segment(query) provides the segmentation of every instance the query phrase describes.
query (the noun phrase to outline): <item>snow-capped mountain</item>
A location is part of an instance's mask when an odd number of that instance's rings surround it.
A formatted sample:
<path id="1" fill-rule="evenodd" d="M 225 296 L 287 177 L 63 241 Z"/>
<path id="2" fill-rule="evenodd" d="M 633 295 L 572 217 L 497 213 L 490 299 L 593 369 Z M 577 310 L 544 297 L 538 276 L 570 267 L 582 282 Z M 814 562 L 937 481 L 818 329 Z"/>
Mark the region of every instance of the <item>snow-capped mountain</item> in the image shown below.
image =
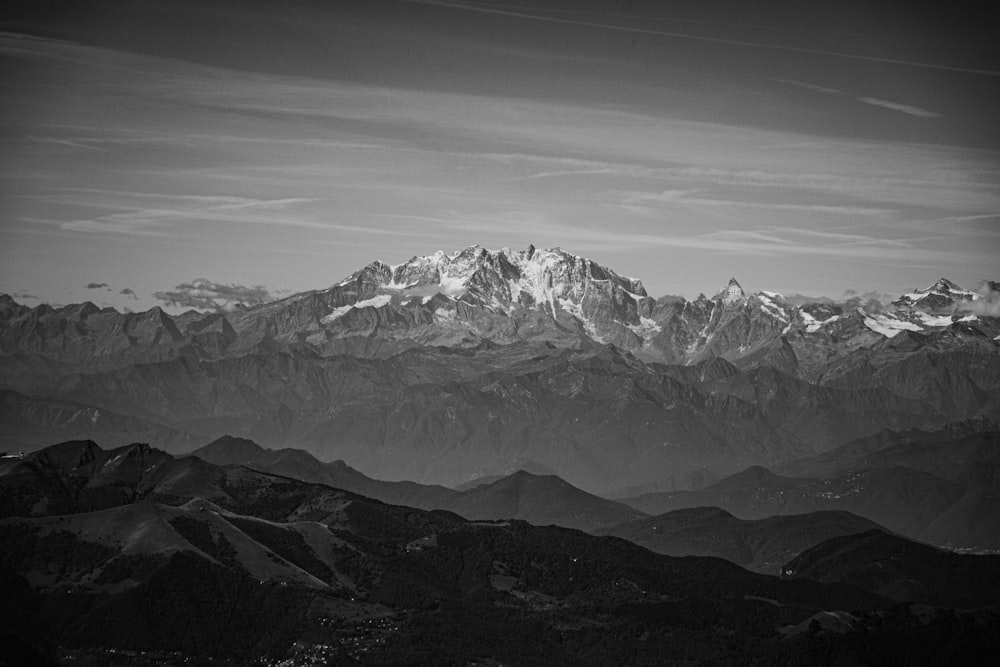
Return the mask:
<path id="1" fill-rule="evenodd" d="M 441 251 L 396 265 L 374 262 L 325 292 L 332 309 L 320 319 L 330 335 L 338 336 L 356 329 L 360 309 L 421 309 L 439 326 L 446 323 L 473 341 L 484 338 L 500 342 L 541 335 L 563 340 L 576 336 L 598 343 L 611 343 L 646 357 L 689 363 L 715 356 L 736 360 L 759 351 L 783 337 L 819 335 L 858 336 L 893 338 L 902 331 L 927 332 L 979 321 L 977 315 L 961 310 L 964 305 L 975 302 L 980 296 L 943 278 L 930 287 L 903 296 L 880 314 L 827 303 L 792 306 L 778 292 L 762 291 L 748 296 L 734 277 L 710 299 L 702 297 L 694 301 L 652 299 L 639 281 L 560 249 L 513 251 L 508 249 L 492 252 L 476 245 L 448 254 Z M 530 321 L 531 326 L 496 326 L 496 315 L 506 323 Z M 414 327 L 404 327 L 403 337 L 414 333 Z M 390 318 L 381 325 L 391 330 Z"/>
<path id="2" fill-rule="evenodd" d="M 935 284 L 923 289 L 917 289 L 911 293 L 905 294 L 891 304 L 897 309 L 918 310 L 930 313 L 939 313 L 952 314 L 962 307 L 980 299 L 980 295 L 973 291 L 962 288 L 946 278 L 940 278 Z"/>
<path id="3" fill-rule="evenodd" d="M 992 344 L 1000 333 L 1000 319 L 973 312 L 982 297 L 945 279 L 904 296 L 879 313 L 825 301 L 795 306 L 777 292 L 760 291 L 748 296 L 734 277 L 711 298 L 650 298 L 639 279 L 627 277 L 597 263 L 558 248 L 492 251 L 475 245 L 449 254 L 441 251 L 393 265 L 376 260 L 327 289 L 294 295 L 259 307 L 228 313 L 168 315 L 160 310 L 124 315 L 88 304 L 56 309 L 46 306 L 29 309 L 7 297 L 0 306 L 0 352 L 43 353 L 96 370 L 125 360 L 161 360 L 175 357 L 192 348 L 201 357 L 220 358 L 253 351 L 305 346 L 324 356 L 341 353 L 364 356 L 382 356 L 417 346 L 435 345 L 468 348 L 478 345 L 541 341 L 568 348 L 611 344 L 644 360 L 688 365 L 720 357 L 745 368 L 764 363 L 810 375 L 813 364 L 905 334 L 936 336 L 943 333 Z"/>
<path id="4" fill-rule="evenodd" d="M 590 260 L 558 249 L 536 249 L 532 246 L 523 251 L 500 250 L 491 252 L 477 245 L 447 254 L 440 250 L 432 255 L 415 257 L 397 266 L 375 261 L 326 291 L 325 296 L 333 307 L 320 321 L 332 331 L 351 329 L 354 322 L 348 315 L 360 309 L 388 307 L 423 310 L 438 325 L 465 319 L 472 335 L 493 332 L 502 339 L 511 333 L 496 320 L 531 320 L 542 314 L 551 321 L 579 332 L 598 342 L 619 342 L 633 348 L 655 329 L 655 324 L 647 317 L 654 303 L 638 280 L 621 275 Z M 474 317 L 469 309 L 480 311 Z"/>
<path id="5" fill-rule="evenodd" d="M 728 284 L 714 295 L 713 300 L 719 300 L 728 305 L 745 302 L 746 298 L 745 294 L 742 288 L 736 278 L 730 278 Z"/>
<path id="6" fill-rule="evenodd" d="M 747 295 L 734 277 L 711 298 L 702 296 L 695 300 L 650 298 L 640 281 L 558 248 L 490 251 L 477 245 L 457 251 L 416 257 L 396 265 L 375 261 L 324 291 L 295 297 L 232 318 L 235 331 L 258 330 L 263 317 L 276 340 L 293 336 L 326 353 L 347 349 L 356 354 L 359 338 L 384 341 L 378 347 L 382 352 L 417 345 L 474 346 L 484 342 L 508 344 L 520 341 L 547 341 L 566 348 L 608 343 L 646 360 L 688 364 L 719 357 L 746 367 L 766 363 L 785 368 L 800 366 L 806 374 L 820 349 L 824 358 L 894 337 L 901 332 L 932 333 L 963 325 L 995 338 L 1000 332 L 995 320 L 985 323 L 972 313 L 942 314 L 944 289 L 957 304 L 971 302 L 977 295 L 947 282 L 913 293 L 922 297 L 879 313 L 824 302 L 794 306 L 779 293 L 768 291 Z M 286 321 L 293 310 L 300 315 Z"/>
<path id="7" fill-rule="evenodd" d="M 511 251 L 508 247 L 492 253 L 478 245 L 448 254 L 439 251 L 429 256 L 415 257 L 405 263 L 393 266 L 376 261 L 342 281 L 338 286 L 356 285 L 362 295 L 369 290 L 398 291 L 403 298 L 413 298 L 415 293 L 432 292 L 506 312 L 515 307 L 556 309 L 558 303 L 582 304 L 590 291 L 597 290 L 612 293 L 620 299 L 627 294 L 634 302 L 648 297 L 640 281 L 622 276 L 590 260 L 566 252 L 561 249 L 536 250 L 532 245 L 526 251 Z"/>

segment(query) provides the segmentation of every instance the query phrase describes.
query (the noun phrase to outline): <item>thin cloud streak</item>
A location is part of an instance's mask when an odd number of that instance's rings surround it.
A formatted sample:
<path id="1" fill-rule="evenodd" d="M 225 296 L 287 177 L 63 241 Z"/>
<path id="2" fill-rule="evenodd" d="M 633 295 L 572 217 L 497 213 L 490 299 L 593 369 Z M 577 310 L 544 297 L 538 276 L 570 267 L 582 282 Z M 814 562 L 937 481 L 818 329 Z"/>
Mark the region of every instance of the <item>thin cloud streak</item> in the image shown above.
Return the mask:
<path id="1" fill-rule="evenodd" d="M 925 119 L 944 118 L 942 114 L 918 107 L 888 100 L 867 96 L 860 96 L 853 98 L 859 102 Z M 782 79 L 774 79 L 778 82 L 827 95 L 844 95 L 845 91 L 792 80 Z"/>
<path id="2" fill-rule="evenodd" d="M 840 90 L 814 84 L 793 80 L 779 78 L 774 80 L 777 82 L 782 83 L 804 89 L 829 95 L 843 94 Z"/>
<path id="3" fill-rule="evenodd" d="M 652 203 L 702 207 L 745 208 L 775 211 L 787 211 L 847 216 L 878 217 L 896 213 L 890 209 L 845 205 L 803 204 L 705 198 L 701 197 L 689 197 L 685 191 L 670 190 L 659 193 L 631 193 L 623 203 L 630 205 Z"/>
<path id="4" fill-rule="evenodd" d="M 953 253 L 943 250 L 919 248 L 905 242 L 850 234 L 827 234 L 825 238 L 839 242 L 827 245 L 800 242 L 774 235 L 779 232 L 795 233 L 799 230 L 774 228 L 771 233 L 739 230 L 720 230 L 692 236 L 679 236 L 668 233 L 640 233 L 623 230 L 611 231 L 573 226 L 529 212 L 522 211 L 500 216 L 477 218 L 462 218 L 442 216 L 419 216 L 419 220 L 447 230 L 463 230 L 474 238 L 516 235 L 529 238 L 573 239 L 573 248 L 580 250 L 642 250 L 650 247 L 721 252 L 737 255 L 748 254 L 773 257 L 802 256 L 822 257 L 846 261 L 877 260 L 897 262 L 918 261 L 943 263 L 957 260 Z"/>
<path id="5" fill-rule="evenodd" d="M 707 36 L 671 31 L 632 27 L 553 17 L 514 11 L 470 5 L 440 0 L 404 0 L 404 1 L 475 12 L 508 16 L 544 22 L 564 24 L 619 32 L 667 37 L 695 41 L 795 53 L 818 55 L 865 62 L 872 62 L 935 70 L 981 75 L 991 77 L 1000 77 L 1000 70 L 972 68 L 894 58 L 870 56 L 825 50 Z"/>
<path id="6" fill-rule="evenodd" d="M 170 228 L 171 224 L 184 221 L 211 222 L 228 222 L 244 224 L 269 225 L 326 229 L 327 225 L 292 216 L 277 217 L 271 213 L 294 205 L 315 201 L 304 199 L 251 200 L 226 197 L 150 196 L 168 205 L 168 207 L 131 207 L 112 197 L 113 202 L 96 201 L 83 195 L 62 198 L 60 202 L 77 208 L 84 207 L 104 208 L 112 207 L 124 209 L 128 212 L 62 221 L 48 220 L 64 230 L 78 232 L 157 236 L 170 234 L 179 231 Z M 215 201 L 215 205 L 187 208 L 169 207 L 171 203 L 178 204 L 193 202 L 205 203 Z"/>
<path id="7" fill-rule="evenodd" d="M 857 101 L 890 110 L 895 111 L 925 119 L 938 118 L 944 117 L 941 114 L 917 107 L 872 97 L 857 97 Z"/>

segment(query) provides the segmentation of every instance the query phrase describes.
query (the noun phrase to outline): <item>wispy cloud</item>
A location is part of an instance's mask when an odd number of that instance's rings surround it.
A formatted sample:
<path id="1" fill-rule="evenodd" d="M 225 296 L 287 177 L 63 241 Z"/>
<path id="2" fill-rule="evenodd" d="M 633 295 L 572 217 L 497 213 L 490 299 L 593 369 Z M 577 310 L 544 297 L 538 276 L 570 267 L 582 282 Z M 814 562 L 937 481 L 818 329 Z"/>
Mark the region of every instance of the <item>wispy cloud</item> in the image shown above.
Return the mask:
<path id="1" fill-rule="evenodd" d="M 247 224 L 304 227 L 322 229 L 328 225 L 297 215 L 281 215 L 280 213 L 296 206 L 317 201 L 310 198 L 257 199 L 231 196 L 206 196 L 90 189 L 65 189 L 60 192 L 36 196 L 71 209 L 117 209 L 121 212 L 66 220 L 50 219 L 45 221 L 67 231 L 86 233 L 141 236 L 157 236 L 176 235 L 179 231 L 172 226 L 181 222 L 224 222 Z M 36 218 L 23 218 L 27 221 L 42 221 Z"/>
<path id="2" fill-rule="evenodd" d="M 1000 77 L 1000 70 L 965 67 L 943 63 L 926 62 L 906 59 L 874 56 L 822 49 L 798 47 L 790 45 L 729 38 L 614 24 L 557 17 L 493 7 L 440 0 L 409 0 L 417 3 L 483 13 L 508 16 L 543 22 L 566 24 L 617 32 L 665 37 L 686 40 L 794 53 L 820 55 L 849 60 L 890 64 L 925 69 L 958 72 L 993 77 Z"/>
<path id="3" fill-rule="evenodd" d="M 858 102 L 926 119 L 939 118 L 945 117 L 942 114 L 915 106 L 883 99 L 869 96 L 859 96 L 854 98 Z M 844 95 L 845 91 L 818 85 L 787 79 L 775 79 L 775 81 L 826 95 Z"/>
<path id="4" fill-rule="evenodd" d="M 890 209 L 851 205 L 840 205 L 813 203 L 804 204 L 773 201 L 759 201 L 713 198 L 693 196 L 682 190 L 667 190 L 659 193 L 628 193 L 623 204 L 627 206 L 632 205 L 647 205 L 652 203 L 698 207 L 736 208 L 757 209 L 767 211 L 787 211 L 801 213 L 822 214 L 858 217 L 885 216 L 895 212 Z"/>
<path id="5" fill-rule="evenodd" d="M 171 290 L 154 292 L 154 297 L 170 307 L 226 312 L 266 303 L 275 299 L 263 285 L 248 286 L 215 282 L 204 278 L 199 278 L 189 282 L 179 284 Z"/>
<path id="6" fill-rule="evenodd" d="M 969 168 L 951 169 L 947 161 L 926 152 L 898 147 L 886 147 L 884 156 L 889 159 L 879 164 L 869 158 L 869 150 L 860 147 L 835 155 L 844 148 L 829 144 L 815 147 L 820 151 L 828 151 L 828 172 L 815 171 L 808 168 L 796 170 L 741 169 L 722 166 L 691 165 L 665 168 L 656 172 L 655 176 L 681 186 L 700 186 L 715 185 L 746 189 L 751 188 L 774 191 L 773 198 L 787 198 L 793 194 L 806 194 L 814 198 L 836 198 L 846 202 L 862 202 L 875 205 L 862 207 L 894 210 L 919 208 L 926 209 L 932 217 L 944 217 L 934 211 L 965 210 L 967 215 L 977 216 L 1000 205 L 1000 174 L 988 173 L 980 174 Z M 790 155 L 786 166 L 791 166 L 796 159 Z"/>
<path id="7" fill-rule="evenodd" d="M 771 250 L 779 255 L 789 251 L 805 254 L 837 255 L 852 256 L 860 251 L 870 256 L 883 255 L 887 257 L 898 257 L 921 252 L 912 240 L 884 238 L 868 235 L 793 228 L 772 227 L 764 230 L 721 230 L 707 233 L 700 237 L 728 241 L 745 242 L 756 251 L 763 251 L 772 245 Z"/>
<path id="8" fill-rule="evenodd" d="M 840 94 L 842 91 L 836 89 L 809 83 L 793 80 L 779 78 L 774 80 L 777 82 L 828 95 Z"/>
<path id="9" fill-rule="evenodd" d="M 88 142 L 84 140 L 79 140 L 65 139 L 54 137 L 38 136 L 30 135 L 26 138 L 33 141 L 67 147 L 88 150 L 102 151 L 103 149 L 97 146 L 93 146 Z"/>
<path id="10" fill-rule="evenodd" d="M 857 100 L 864 103 L 890 110 L 926 119 L 937 118 L 943 117 L 941 114 L 917 107 L 887 100 L 871 97 L 858 97 Z"/>
<path id="11" fill-rule="evenodd" d="M 941 222 L 946 223 L 957 223 L 976 222 L 984 220 L 996 219 L 1000 219 L 1000 212 L 988 213 L 971 215 L 955 216 L 951 216 L 939 218 L 929 221 L 937 223 Z"/>
<path id="12" fill-rule="evenodd" d="M 956 260 L 955 253 L 945 249 L 925 248 L 902 239 L 886 239 L 860 234 L 804 231 L 800 229 L 775 227 L 761 230 L 726 229 L 688 235 L 675 233 L 668 228 L 659 231 L 637 232 L 627 228 L 617 229 L 593 228 L 571 224 L 529 211 L 512 210 L 498 214 L 478 217 L 440 216 L 422 216 L 419 221 L 447 230 L 464 230 L 470 238 L 484 240 L 498 237 L 532 239 L 541 244 L 560 245 L 571 239 L 573 248 L 578 251 L 638 251 L 653 248 L 709 251 L 734 255 L 751 255 L 763 257 L 809 257 L 834 259 L 847 262 L 870 261 L 943 263 Z"/>

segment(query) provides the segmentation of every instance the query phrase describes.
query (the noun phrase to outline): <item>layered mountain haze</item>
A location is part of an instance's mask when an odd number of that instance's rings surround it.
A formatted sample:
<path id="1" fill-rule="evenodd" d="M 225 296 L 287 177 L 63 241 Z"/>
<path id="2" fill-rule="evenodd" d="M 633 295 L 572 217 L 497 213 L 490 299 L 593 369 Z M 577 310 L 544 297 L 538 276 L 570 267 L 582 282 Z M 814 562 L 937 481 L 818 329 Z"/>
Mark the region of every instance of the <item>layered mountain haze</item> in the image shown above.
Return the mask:
<path id="1" fill-rule="evenodd" d="M 613 526 L 644 515 L 629 506 L 586 493 L 553 475 L 537 475 L 521 471 L 460 490 L 405 481 L 392 482 L 372 479 L 340 461 L 322 463 L 304 451 L 295 449 L 267 450 L 246 439 L 224 437 L 192 452 L 194 456 L 217 465 L 238 465 L 307 482 L 320 483 L 356 493 L 388 503 L 430 510 L 447 510 L 471 520 L 494 520 L 517 519 L 540 525 L 555 525 L 589 531 Z"/>
<path id="2" fill-rule="evenodd" d="M 236 464 L 308 482 L 318 482 L 387 502 L 431 510 L 444 509 L 470 519 L 518 519 L 541 525 L 552 524 L 622 537 L 663 554 L 717 556 L 754 570 L 775 574 L 778 566 L 805 549 L 828 538 L 886 526 L 909 537 L 943 547 L 984 552 L 1000 550 L 1000 503 L 997 498 L 999 432 L 991 422 L 978 421 L 953 425 L 945 431 L 883 432 L 816 456 L 775 466 L 780 475 L 757 466 L 695 491 L 647 494 L 614 502 L 591 495 L 550 474 L 533 474 L 522 471 L 465 485 L 462 490 L 404 482 L 376 481 L 339 461 L 324 464 L 300 449 L 267 450 L 246 439 L 224 437 L 194 452 L 195 456 L 218 465 Z"/>
<path id="3" fill-rule="evenodd" d="M 46 419 L 59 429 L 60 438 L 103 437 L 92 416 L 112 420 L 124 442 L 132 432 L 175 453 L 226 434 L 252 439 L 269 448 L 300 448 L 327 462 L 340 459 L 371 478 L 453 486 L 508 473 L 526 460 L 588 492 L 618 495 L 691 488 L 754 465 L 770 466 L 821 452 L 885 429 L 935 429 L 964 418 L 1000 418 L 1000 319 L 966 308 L 988 298 L 944 282 L 909 295 L 880 313 L 821 300 L 796 306 L 776 292 L 746 293 L 734 278 L 711 298 L 649 297 L 640 281 L 558 248 L 490 251 L 476 245 L 459 251 L 416 257 L 396 265 L 375 261 L 330 287 L 227 313 L 122 313 L 90 304 L 28 307 L 0 297 L 0 388 L 7 393 L 5 449 L 30 449 L 46 444 Z M 941 294 L 963 307 L 947 315 Z"/>
<path id="4" fill-rule="evenodd" d="M 52 652 L 56 645 L 101 655 L 101 647 L 147 652 L 142 659 L 167 664 L 177 655 L 158 656 L 159 651 L 237 662 L 262 654 L 283 654 L 296 639 L 322 645 L 324 659 L 335 663 L 375 656 L 392 665 L 419 655 L 431 659 L 446 655 L 472 659 L 487 647 L 515 659 L 559 664 L 617 662 L 638 650 L 630 636 L 647 625 L 645 614 L 668 611 L 698 622 L 714 617 L 725 629 L 739 624 L 747 638 L 768 652 L 775 626 L 800 622 L 823 609 L 884 609 L 889 600 L 852 587 L 764 577 L 718 559 L 671 559 L 617 539 L 600 538 L 561 528 L 543 528 L 516 521 L 469 522 L 451 513 L 388 505 L 345 491 L 232 466 L 216 466 L 195 457 L 176 458 L 140 445 L 107 451 L 90 442 L 67 442 L 0 466 L 0 532 L 5 548 L 0 554 L 5 591 L 22 605 L 9 626 L 26 630 L 12 642 Z M 706 655 L 720 654 L 729 631 L 710 624 L 689 633 Z M 673 633 L 656 630 L 637 648 L 645 661 L 670 652 Z M 500 632 L 538 638 L 531 648 L 512 647 L 494 637 Z M 571 624 L 561 629 L 549 628 L 553 614 Z M 615 619 L 607 632 L 594 619 Z M 435 639 L 433 649 L 420 648 L 430 635 Z M 602 648 L 598 658 L 592 653 L 595 640 Z M 725 620 L 715 615 L 729 606 Z"/>
<path id="5" fill-rule="evenodd" d="M 931 433 L 918 431 L 886 432 L 853 442 L 820 455 L 775 466 L 776 473 L 761 467 L 750 468 L 696 491 L 653 493 L 620 500 L 650 515 L 690 508 L 715 505 L 744 520 L 763 520 L 772 517 L 833 510 L 850 512 L 905 536 L 940 546 L 986 551 L 1000 550 L 1000 499 L 997 495 L 999 442 L 995 425 L 988 422 L 957 425 L 950 430 Z M 992 429 L 970 434 L 976 427 Z"/>
<path id="6" fill-rule="evenodd" d="M 619 539 L 515 520 L 470 522 L 455 514 L 386 504 L 348 491 L 232 465 L 215 465 L 194 456 L 177 458 L 140 444 L 105 451 L 93 441 L 61 443 L 21 458 L 0 459 L 0 584 L 18 614 L 3 606 L 8 655 L 30 655 L 34 665 L 57 653 L 64 663 L 86 656 L 105 662 L 123 651 L 139 652 L 152 664 L 172 664 L 180 654 L 236 662 L 310 646 L 328 663 L 374 659 L 391 664 L 446 655 L 471 660 L 485 650 L 545 664 L 603 664 L 637 656 L 645 662 L 681 661 L 695 654 L 723 658 L 735 648 L 776 660 L 795 655 L 801 645 L 782 640 L 780 631 L 824 614 L 853 619 L 854 641 L 907 643 L 915 627 L 948 638 L 963 636 L 965 624 L 930 607 L 912 611 L 891 600 L 946 605 L 997 605 L 996 558 L 948 554 L 870 529 L 870 522 L 840 512 L 745 523 L 713 508 L 630 521 L 610 531 L 662 551 L 672 548 L 659 538 L 674 535 L 674 549 L 725 556 L 759 570 L 773 571 L 776 560 L 802 552 L 781 567 L 783 578 L 753 573 L 718 558 L 671 558 Z M 538 510 L 547 504 L 593 505 L 565 483 L 521 473 L 469 492 L 509 514 L 521 500 Z M 205 448 L 203 455 L 257 457 L 267 450 L 230 438 Z M 971 619 L 988 634 L 1000 620 L 987 608 Z M 527 649 L 496 639 L 498 633 L 537 638 Z M 725 523 L 728 533 L 721 542 L 710 538 Z M 968 647 L 979 655 L 985 642 L 976 639 Z"/>

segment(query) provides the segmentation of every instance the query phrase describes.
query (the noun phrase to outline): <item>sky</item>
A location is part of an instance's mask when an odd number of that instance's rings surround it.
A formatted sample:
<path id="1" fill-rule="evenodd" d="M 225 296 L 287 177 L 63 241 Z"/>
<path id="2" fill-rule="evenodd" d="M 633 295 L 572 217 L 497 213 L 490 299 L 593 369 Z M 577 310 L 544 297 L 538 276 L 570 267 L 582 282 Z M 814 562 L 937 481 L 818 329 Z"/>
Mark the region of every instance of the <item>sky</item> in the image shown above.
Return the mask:
<path id="1" fill-rule="evenodd" d="M 0 10 L 0 291 L 28 305 L 85 301 L 135 310 L 256 302 L 331 285 L 375 259 L 391 263 L 477 244 L 493 249 L 558 246 L 642 280 L 650 295 L 713 293 L 734 275 L 746 289 L 833 296 L 852 290 L 901 294 L 945 276 L 969 288 L 1000 273 L 1000 69 L 988 18 L 960 5 L 766 0 L 750 3 L 604 0 L 420 1 L 388 0 L 96 0 L 84 3 L 55 0 Z"/>

